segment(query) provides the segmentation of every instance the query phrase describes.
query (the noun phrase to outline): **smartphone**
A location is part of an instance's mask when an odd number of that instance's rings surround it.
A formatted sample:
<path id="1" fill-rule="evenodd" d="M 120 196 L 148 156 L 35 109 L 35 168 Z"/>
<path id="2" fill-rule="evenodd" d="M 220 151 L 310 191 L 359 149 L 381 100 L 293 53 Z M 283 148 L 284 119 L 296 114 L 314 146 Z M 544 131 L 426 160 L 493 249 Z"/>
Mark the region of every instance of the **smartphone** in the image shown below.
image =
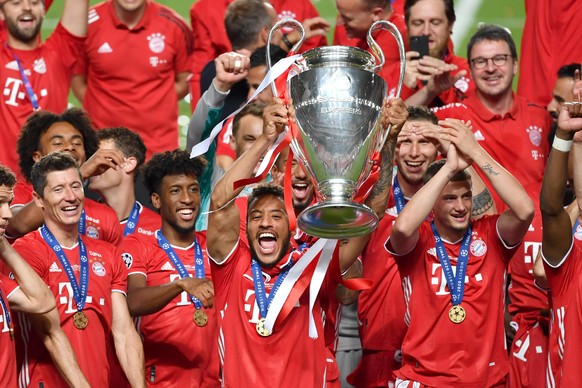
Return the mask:
<path id="1" fill-rule="evenodd" d="M 425 56 L 429 56 L 429 41 L 428 36 L 422 35 L 420 36 L 410 36 L 410 50 L 413 51 L 419 52 L 420 56 L 419 55 L 419 59 Z"/>
<path id="2" fill-rule="evenodd" d="M 410 50 L 418 52 L 420 54 L 418 58 L 419 59 L 429 55 L 429 41 L 428 36 L 424 35 L 419 36 L 410 36 Z M 423 80 L 422 82 L 423 86 L 427 84 L 427 81 Z"/>

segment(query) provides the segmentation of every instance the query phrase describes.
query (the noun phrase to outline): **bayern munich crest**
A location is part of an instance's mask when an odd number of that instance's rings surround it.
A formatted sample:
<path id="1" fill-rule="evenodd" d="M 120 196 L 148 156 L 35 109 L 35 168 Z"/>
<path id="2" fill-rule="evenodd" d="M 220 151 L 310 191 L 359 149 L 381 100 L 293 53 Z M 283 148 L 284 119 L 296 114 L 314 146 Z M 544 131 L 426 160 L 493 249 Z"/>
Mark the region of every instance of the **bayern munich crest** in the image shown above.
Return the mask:
<path id="1" fill-rule="evenodd" d="M 163 52 L 165 48 L 165 37 L 163 34 L 159 33 L 154 33 L 147 37 L 147 39 L 149 42 L 149 47 L 152 52 L 158 54 Z"/>
<path id="2" fill-rule="evenodd" d="M 577 225 L 573 235 L 576 240 L 582 240 L 582 227 L 579 225 Z"/>
<path id="3" fill-rule="evenodd" d="M 470 247 L 470 251 L 473 256 L 480 257 L 484 255 L 487 251 L 487 247 L 486 243 L 482 240 L 480 239 L 476 239 L 471 242 Z"/>
<path id="4" fill-rule="evenodd" d="M 541 145 L 542 137 L 542 129 L 536 126 L 530 126 L 525 130 L 528 132 L 531 143 L 536 146 L 540 146 Z"/>
<path id="5" fill-rule="evenodd" d="M 98 276 L 102 277 L 106 275 L 106 270 L 102 263 L 97 261 L 92 264 L 92 269 L 94 273 Z"/>
<path id="6" fill-rule="evenodd" d="M 91 225 L 86 228 L 86 235 L 91 238 L 95 239 L 99 239 L 99 233 L 98 229 Z"/>

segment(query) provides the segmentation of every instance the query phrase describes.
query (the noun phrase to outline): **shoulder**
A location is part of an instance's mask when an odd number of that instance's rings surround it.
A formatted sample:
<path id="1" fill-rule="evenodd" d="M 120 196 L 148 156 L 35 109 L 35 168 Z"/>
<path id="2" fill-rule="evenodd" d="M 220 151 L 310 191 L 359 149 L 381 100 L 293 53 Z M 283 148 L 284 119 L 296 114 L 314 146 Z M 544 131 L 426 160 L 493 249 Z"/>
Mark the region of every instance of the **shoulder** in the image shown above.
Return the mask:
<path id="1" fill-rule="evenodd" d="M 182 16 L 172 9 L 166 6 L 160 4 L 152 3 L 152 7 L 153 6 L 157 7 L 156 12 L 158 16 L 166 20 L 169 24 L 177 27 L 181 30 L 185 31 L 190 30 L 190 27 Z"/>
<path id="2" fill-rule="evenodd" d="M 110 3 L 106 2 L 102 2 L 93 6 L 89 8 L 88 16 L 88 20 L 89 26 L 109 16 L 109 11 Z"/>
<path id="3" fill-rule="evenodd" d="M 13 247 L 17 250 L 30 250 L 32 251 L 37 249 L 40 247 L 44 246 L 48 248 L 48 245 L 44 241 L 38 230 L 30 232 L 23 236 L 19 238 L 14 242 Z"/>

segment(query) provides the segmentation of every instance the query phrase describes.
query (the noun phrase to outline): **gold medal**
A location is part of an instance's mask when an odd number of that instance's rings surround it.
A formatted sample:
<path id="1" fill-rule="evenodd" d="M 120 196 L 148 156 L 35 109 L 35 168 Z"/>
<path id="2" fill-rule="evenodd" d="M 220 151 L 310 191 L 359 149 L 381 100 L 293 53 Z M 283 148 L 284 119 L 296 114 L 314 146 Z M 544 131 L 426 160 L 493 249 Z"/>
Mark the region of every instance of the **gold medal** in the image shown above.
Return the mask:
<path id="1" fill-rule="evenodd" d="M 465 309 L 461 306 L 457 305 L 452 307 L 449 311 L 449 317 L 452 322 L 456 324 L 458 324 L 464 321 L 466 317 L 466 313 Z"/>
<path id="2" fill-rule="evenodd" d="M 206 313 L 202 310 L 201 309 L 197 309 L 194 313 L 193 315 L 193 319 L 195 323 L 197 326 L 202 327 L 206 325 L 208 321 L 208 317 Z"/>
<path id="3" fill-rule="evenodd" d="M 86 328 L 88 324 L 88 319 L 85 313 L 81 311 L 78 312 L 73 315 L 73 321 L 74 325 L 77 329 L 82 330 Z"/>
<path id="4" fill-rule="evenodd" d="M 263 337 L 267 337 L 271 335 L 272 333 L 266 329 L 265 324 L 265 318 L 260 318 L 256 325 L 256 330 L 259 335 Z"/>

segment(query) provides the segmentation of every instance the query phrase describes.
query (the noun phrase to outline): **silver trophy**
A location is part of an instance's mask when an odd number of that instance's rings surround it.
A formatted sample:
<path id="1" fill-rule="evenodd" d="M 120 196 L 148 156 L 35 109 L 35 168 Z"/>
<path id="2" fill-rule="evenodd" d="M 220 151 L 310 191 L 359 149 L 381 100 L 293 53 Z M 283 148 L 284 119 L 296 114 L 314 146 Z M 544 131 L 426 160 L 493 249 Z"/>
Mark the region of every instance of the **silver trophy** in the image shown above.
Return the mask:
<path id="1" fill-rule="evenodd" d="M 379 60 L 379 64 L 371 53 L 358 48 L 343 46 L 320 47 L 307 51 L 292 65 L 287 83 L 287 98 L 292 106 L 298 133 L 291 142 L 291 147 L 296 157 L 308 170 L 315 188 L 318 202 L 304 210 L 298 217 L 298 226 L 307 234 L 322 238 L 350 238 L 370 233 L 378 225 L 378 217 L 369 207 L 353 201 L 356 193 L 371 172 L 373 154 L 381 149 L 388 136 L 390 128 L 383 130 L 380 123 L 382 105 L 387 93 L 386 83 L 376 72 L 384 66 L 384 54 L 371 35 L 381 29 L 391 32 L 397 41 L 400 53 L 400 77 L 396 97 L 400 95 L 404 74 L 405 56 L 402 38 L 396 27 L 387 21 L 377 21 L 369 29 L 367 39 L 369 45 Z M 303 41 L 304 33 L 301 24 L 292 19 L 282 19 L 271 29 L 268 40 L 270 44 L 273 33 L 281 27 L 297 29 L 303 37 L 291 50 L 296 53 Z M 267 50 L 267 64 L 270 70 L 271 64 L 269 50 Z M 278 93 L 272 83 L 273 93 Z"/>

